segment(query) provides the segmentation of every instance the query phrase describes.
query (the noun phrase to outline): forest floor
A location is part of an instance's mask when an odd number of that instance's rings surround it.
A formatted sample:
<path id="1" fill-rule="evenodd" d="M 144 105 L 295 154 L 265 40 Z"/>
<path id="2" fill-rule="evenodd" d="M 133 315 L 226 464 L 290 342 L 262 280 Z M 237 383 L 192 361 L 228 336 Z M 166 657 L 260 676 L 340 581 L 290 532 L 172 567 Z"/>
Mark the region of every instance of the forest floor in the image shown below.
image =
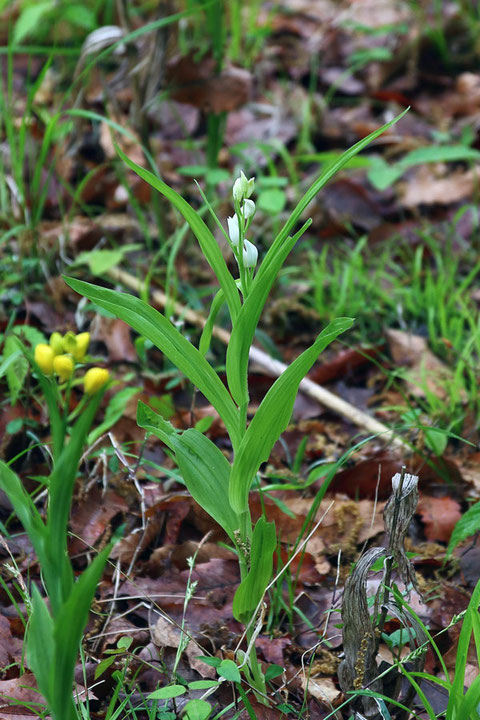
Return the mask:
<path id="1" fill-rule="evenodd" d="M 470 4 L 373 0 L 289 0 L 256 3 L 250 0 L 239 21 L 231 8 L 223 19 L 224 42 L 219 42 L 202 9 L 147 33 L 147 24 L 160 19 L 145 3 L 134 3 L 124 18 L 108 3 L 96 4 L 97 37 L 93 38 L 66 16 L 58 17 L 56 47 L 52 47 L 53 15 L 32 22 L 14 3 L 0 4 L 2 92 L 0 116 L 0 454 L 20 476 L 42 514 L 47 508 L 42 478 L 51 471 L 48 405 L 24 358 L 9 362 L 12 335 L 33 348 L 56 332 L 90 332 L 88 363 L 107 368 L 115 382 L 106 392 L 83 457 L 71 506 L 69 555 L 78 574 L 121 525 L 123 536 L 113 549 L 93 605 L 75 678 L 91 719 L 179 717 L 188 699 L 202 697 L 200 689 L 154 706 L 144 698 L 160 687 L 215 678 L 215 668 L 197 658 L 201 655 L 233 660 L 243 627 L 232 615 L 232 599 L 240 581 L 238 562 L 226 535 L 190 496 L 171 452 L 136 423 L 137 402 L 143 401 L 180 430 L 196 426 L 230 459 L 232 449 L 220 414 L 149 340 L 131 331 L 127 324 L 76 294 L 64 283 L 63 274 L 136 294 L 149 301 L 198 345 L 202 323 L 186 308 L 205 318 L 218 281 L 178 212 L 119 159 L 114 144 L 141 166 L 152 157 L 161 177 L 210 222 L 195 180 L 202 186 L 222 223 L 233 213 L 231 188 L 241 169 L 256 181 L 253 238 L 261 260 L 292 210 L 322 169 L 348 148 L 409 107 L 407 114 L 347 164 L 311 202 L 301 217 L 313 221 L 292 252 L 268 298 L 254 342 L 268 355 L 289 364 L 338 316 L 355 317 L 353 328 L 331 344 L 311 370 L 309 379 L 345 402 L 336 408 L 300 390 L 289 425 L 262 468 L 249 502 L 252 516 L 275 521 L 278 539 L 274 572 L 289 568 L 269 590 L 255 648 L 264 668 L 280 666 L 282 673 L 271 681 L 272 706 L 244 705 L 233 683 L 223 682 L 208 698 L 212 717 L 226 717 L 353 718 L 339 683 L 338 668 L 344 653 L 340 612 L 345 579 L 365 548 L 388 545 L 383 512 L 400 468 L 419 477 L 419 500 L 405 540 L 418 580 L 408 602 L 437 641 L 445 667 L 430 646 L 425 656 L 425 671 L 441 680 L 455 672 L 461 621 L 451 621 L 466 609 L 480 574 L 480 519 L 457 525 L 479 498 L 480 251 L 478 206 L 480 147 L 480 17 Z M 0 487 L 0 699 L 0 718 L 47 717 L 23 651 L 29 585 L 43 583 L 33 547 Z M 398 639 L 399 620 L 392 615 L 383 626 L 376 661 L 381 671 L 408 650 Z M 250 418 L 274 381 L 266 367 L 250 362 Z M 228 317 L 221 309 L 208 359 L 223 378 Z M 420 681 L 435 718 L 445 716 L 449 692 L 429 680 Z M 478 650 L 471 644 L 465 667 L 465 690 L 478 678 Z M 210 223 L 231 272 L 234 258 L 222 233 Z M 72 413 L 83 397 L 79 378 L 67 400 Z M 412 717 L 431 718 L 418 694 L 412 702 Z M 400 717 L 395 706 L 382 704 L 374 717 Z M 370 596 L 379 587 L 378 572 L 366 580 Z M 184 626 L 193 641 L 179 653 Z M 385 434 L 371 429 L 368 418 L 385 425 Z M 306 546 L 292 554 L 321 518 Z M 170 13 L 184 9 L 172 0 Z"/>

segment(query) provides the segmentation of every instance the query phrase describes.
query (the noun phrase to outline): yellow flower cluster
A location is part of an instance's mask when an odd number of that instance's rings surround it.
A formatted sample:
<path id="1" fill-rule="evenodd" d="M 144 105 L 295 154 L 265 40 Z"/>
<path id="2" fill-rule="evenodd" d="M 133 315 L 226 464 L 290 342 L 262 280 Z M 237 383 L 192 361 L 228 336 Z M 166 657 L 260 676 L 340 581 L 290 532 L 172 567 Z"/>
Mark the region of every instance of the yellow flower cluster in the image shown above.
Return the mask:
<path id="1" fill-rule="evenodd" d="M 44 343 L 37 344 L 34 351 L 34 359 L 41 371 L 48 376 L 54 373 L 59 377 L 60 382 L 65 382 L 72 377 L 76 362 L 83 362 L 89 347 L 90 335 L 87 331 L 76 335 L 70 331 L 63 336 L 58 332 L 53 332 L 48 344 Z M 87 394 L 94 394 L 107 383 L 110 377 L 108 370 L 96 367 L 88 370 L 84 377 L 84 389 Z"/>

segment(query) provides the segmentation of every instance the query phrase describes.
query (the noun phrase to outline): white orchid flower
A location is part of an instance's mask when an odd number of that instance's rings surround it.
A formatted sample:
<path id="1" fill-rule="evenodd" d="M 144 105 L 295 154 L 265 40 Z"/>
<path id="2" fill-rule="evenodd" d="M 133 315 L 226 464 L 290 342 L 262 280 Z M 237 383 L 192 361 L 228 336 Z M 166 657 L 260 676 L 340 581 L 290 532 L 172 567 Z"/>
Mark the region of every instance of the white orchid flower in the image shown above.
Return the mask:
<path id="1" fill-rule="evenodd" d="M 249 241 L 245 239 L 243 245 L 243 262 L 245 268 L 253 268 L 256 266 L 258 257 L 258 251 L 254 244 Z"/>
<path id="2" fill-rule="evenodd" d="M 239 218 L 235 215 L 227 218 L 228 230 L 229 237 L 231 242 L 234 247 L 238 247 L 240 239 L 240 233 Z"/>
<path id="3" fill-rule="evenodd" d="M 245 199 L 242 209 L 243 211 L 244 218 L 247 219 L 251 217 L 255 214 L 256 209 L 254 201 L 249 199 Z"/>

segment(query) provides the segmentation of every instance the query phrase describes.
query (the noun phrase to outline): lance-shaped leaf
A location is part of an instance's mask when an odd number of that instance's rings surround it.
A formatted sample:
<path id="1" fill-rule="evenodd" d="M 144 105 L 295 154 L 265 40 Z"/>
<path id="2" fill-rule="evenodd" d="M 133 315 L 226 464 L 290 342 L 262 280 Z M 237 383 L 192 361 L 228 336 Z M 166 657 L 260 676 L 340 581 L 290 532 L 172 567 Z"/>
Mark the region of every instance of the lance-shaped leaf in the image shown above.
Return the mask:
<path id="1" fill-rule="evenodd" d="M 248 495 L 251 484 L 262 462 L 267 460 L 274 445 L 289 422 L 299 384 L 324 348 L 340 334 L 352 326 L 353 320 L 349 318 L 339 318 L 328 325 L 317 338 L 314 344 L 300 355 L 282 374 L 275 382 L 265 396 L 250 424 L 235 455 L 230 481 L 230 503 L 237 513 L 244 512 L 248 506 Z"/>
<path id="2" fill-rule="evenodd" d="M 117 152 L 125 163 L 144 180 L 161 193 L 178 209 L 188 223 L 199 243 L 205 257 L 215 273 L 225 296 L 233 322 L 240 308 L 240 300 L 238 291 L 234 280 L 228 269 L 217 242 L 205 223 L 190 205 L 175 191 L 151 172 L 143 168 L 128 158 L 117 146 Z"/>
<path id="3" fill-rule="evenodd" d="M 235 540 L 234 533 L 240 529 L 240 521 L 237 515 L 230 505 L 228 493 L 230 473 L 230 465 L 220 450 L 204 435 L 197 430 L 192 428 L 177 436 L 172 440 L 179 468 L 190 494 L 203 509 L 222 527 L 232 540 Z"/>
<path id="4" fill-rule="evenodd" d="M 22 524 L 29 537 L 33 545 L 38 558 L 42 566 L 45 561 L 45 536 L 46 532 L 44 523 L 34 503 L 16 474 L 7 464 L 0 460 L 0 487 L 5 492 L 11 503 L 18 518 Z"/>
<path id="5" fill-rule="evenodd" d="M 167 356 L 172 363 L 184 373 L 217 410 L 226 426 L 233 445 L 239 445 L 239 414 L 227 390 L 214 370 L 200 352 L 160 313 L 138 298 L 71 278 L 65 278 L 66 282 L 74 289 L 127 323 L 140 334 L 148 339 Z"/>
<path id="6" fill-rule="evenodd" d="M 250 568 L 246 577 L 241 583 L 234 596 L 232 613 L 239 622 L 248 623 L 259 604 L 264 594 L 271 577 L 273 565 L 273 555 L 276 545 L 276 539 L 275 524 L 268 522 L 261 516 L 255 526 L 252 537 L 250 556 Z"/>
<path id="7" fill-rule="evenodd" d="M 56 712 L 56 718 L 66 717 L 70 720 L 70 716 L 66 712 L 62 716 L 61 709 L 73 707 L 72 694 L 72 688 L 76 661 L 84 628 L 87 623 L 90 607 L 107 559 L 112 547 L 112 542 L 102 550 L 74 584 L 68 598 L 61 608 L 55 623 L 53 638 L 56 646 L 55 660 L 54 664 L 55 674 L 52 703 Z"/>
<path id="8" fill-rule="evenodd" d="M 54 666 L 55 649 L 53 640 L 54 628 L 53 620 L 36 586 L 32 585 L 32 611 L 29 622 L 26 640 L 28 665 L 34 674 L 40 691 L 50 706 L 53 700 Z"/>

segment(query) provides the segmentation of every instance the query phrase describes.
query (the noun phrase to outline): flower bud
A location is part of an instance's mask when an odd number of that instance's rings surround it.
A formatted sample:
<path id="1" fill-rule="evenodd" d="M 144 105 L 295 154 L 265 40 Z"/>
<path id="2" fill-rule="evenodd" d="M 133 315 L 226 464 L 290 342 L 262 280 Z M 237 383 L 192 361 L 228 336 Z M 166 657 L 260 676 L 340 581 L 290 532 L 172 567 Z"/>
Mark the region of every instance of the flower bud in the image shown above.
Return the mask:
<path id="1" fill-rule="evenodd" d="M 76 361 L 82 362 L 85 356 L 89 345 L 90 337 L 90 332 L 84 332 L 83 333 L 77 334 L 75 338 L 76 342 L 76 346 L 72 353 Z"/>
<path id="2" fill-rule="evenodd" d="M 245 174 L 241 171 L 240 177 L 235 180 L 232 191 L 234 199 L 240 203 L 246 198 L 250 197 L 253 192 L 254 188 L 254 177 L 247 180 Z"/>
<path id="3" fill-rule="evenodd" d="M 53 358 L 53 368 L 55 372 L 59 377 L 61 382 L 63 382 L 71 378 L 74 368 L 74 362 L 72 358 L 68 355 L 58 355 Z"/>
<path id="4" fill-rule="evenodd" d="M 255 214 L 256 207 L 254 201 L 250 200 L 251 199 L 246 199 L 244 202 L 242 209 L 243 211 L 244 218 L 247 219 L 251 217 Z"/>
<path id="5" fill-rule="evenodd" d="M 75 334 L 71 331 L 68 331 L 63 338 L 63 351 L 70 354 L 75 355 L 77 347 L 77 342 Z"/>
<path id="6" fill-rule="evenodd" d="M 39 367 L 42 372 L 47 375 L 51 374 L 53 370 L 54 352 L 51 346 L 44 343 L 39 343 L 41 344 L 37 344 L 34 350 L 34 357 L 35 361 Z"/>
<path id="7" fill-rule="evenodd" d="M 258 257 L 258 251 L 254 244 L 249 241 L 245 239 L 244 241 L 243 254 L 243 260 L 245 268 L 254 268 L 256 265 Z"/>
<path id="8" fill-rule="evenodd" d="M 60 333 L 55 331 L 51 334 L 49 342 L 55 356 L 56 355 L 61 355 L 64 351 L 63 343 L 63 339 Z"/>
<path id="9" fill-rule="evenodd" d="M 238 247 L 240 238 L 240 234 L 239 219 L 235 214 L 233 217 L 228 217 L 227 220 L 229 237 L 231 242 L 234 247 Z"/>
<path id="10" fill-rule="evenodd" d="M 85 393 L 90 395 L 94 394 L 98 391 L 109 381 L 110 377 L 109 371 L 103 368 L 95 367 L 89 369 L 84 376 L 84 389 Z"/>

